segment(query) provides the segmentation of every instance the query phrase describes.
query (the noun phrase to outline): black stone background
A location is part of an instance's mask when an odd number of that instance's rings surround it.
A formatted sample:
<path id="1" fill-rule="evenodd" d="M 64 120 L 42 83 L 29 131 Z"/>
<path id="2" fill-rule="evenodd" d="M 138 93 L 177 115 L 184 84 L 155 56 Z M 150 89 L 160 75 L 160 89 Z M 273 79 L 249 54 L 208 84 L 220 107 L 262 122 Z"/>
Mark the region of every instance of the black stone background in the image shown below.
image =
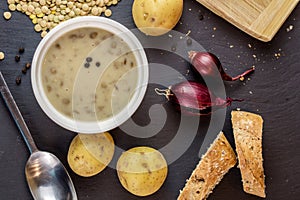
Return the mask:
<path id="1" fill-rule="evenodd" d="M 252 65 L 256 65 L 256 72 L 251 75 L 251 79 L 243 82 L 225 83 L 227 95 L 246 99 L 241 103 L 235 103 L 227 109 L 227 114 L 223 130 L 233 146 L 233 139 L 230 118 L 230 111 L 238 107 L 244 110 L 261 114 L 264 119 L 263 149 L 266 184 L 267 200 L 281 200 L 285 199 L 294 200 L 299 199 L 300 191 L 300 175 L 299 96 L 300 75 L 299 64 L 300 25 L 299 20 L 300 14 L 298 5 L 271 42 L 265 43 L 254 39 L 211 12 L 193 0 L 185 0 L 182 18 L 174 30 L 186 34 L 190 30 L 189 36 L 201 44 L 205 49 L 218 55 L 229 74 L 237 74 Z M 40 149 L 54 153 L 64 164 L 70 173 L 76 188 L 79 199 L 176 199 L 186 180 L 199 161 L 198 152 L 207 128 L 209 120 L 200 121 L 197 135 L 189 149 L 177 160 L 169 166 L 169 173 L 166 181 L 160 190 L 151 196 L 141 198 L 130 194 L 120 185 L 115 170 L 107 167 L 102 173 L 90 178 L 80 177 L 71 171 L 66 161 L 68 146 L 75 134 L 60 127 L 50 120 L 42 111 L 36 101 L 31 87 L 30 70 L 25 76 L 20 72 L 26 62 L 31 62 L 36 48 L 41 39 L 39 33 L 34 32 L 32 23 L 28 17 L 18 12 L 13 12 L 11 20 L 7 21 L 2 17 L 3 12 L 8 10 L 6 1 L 0 1 L 0 51 L 5 52 L 5 60 L 0 61 L 0 68 L 37 144 Z M 2 100 L 0 100 L 0 199 L 11 199 L 28 200 L 32 198 L 25 180 L 24 167 L 29 154 L 20 134 Z M 165 108 L 168 118 L 165 126 L 156 136 L 146 139 L 140 139 L 129 136 L 118 128 L 111 131 L 116 144 L 124 149 L 128 149 L 135 146 L 146 145 L 159 148 L 168 143 L 176 133 L 180 119 L 180 114 L 167 104 Z M 252 200 L 260 198 L 243 193 L 239 169 L 235 167 L 228 173 L 208 199 L 219 200 L 229 199 L 234 200 Z M 146 49 L 147 56 L 150 62 L 160 62 L 172 67 L 180 72 L 189 79 L 195 78 L 191 72 L 185 75 L 190 68 L 187 62 L 183 62 L 182 59 L 168 53 L 162 55 L 153 49 Z M 155 104 L 165 104 L 165 99 L 156 95 L 153 90 L 156 85 L 149 85 L 144 101 L 133 117 L 137 124 L 144 125 L 149 123 L 148 111 L 149 107 Z M 131 13 L 132 0 L 128 1 L 123 0 L 116 6 L 112 8 L 113 14 L 111 18 L 121 23 L 130 29 L 135 28 Z M 14 58 L 21 46 L 25 48 L 25 52 L 21 56 L 21 61 L 16 63 Z M 17 86 L 14 81 L 17 75 L 22 75 L 22 84 Z M 290 32 L 286 30 L 290 25 L 294 27 Z M 276 52 L 282 55 L 278 58 L 274 57 Z M 203 15 L 203 20 L 199 20 L 199 15 Z"/>

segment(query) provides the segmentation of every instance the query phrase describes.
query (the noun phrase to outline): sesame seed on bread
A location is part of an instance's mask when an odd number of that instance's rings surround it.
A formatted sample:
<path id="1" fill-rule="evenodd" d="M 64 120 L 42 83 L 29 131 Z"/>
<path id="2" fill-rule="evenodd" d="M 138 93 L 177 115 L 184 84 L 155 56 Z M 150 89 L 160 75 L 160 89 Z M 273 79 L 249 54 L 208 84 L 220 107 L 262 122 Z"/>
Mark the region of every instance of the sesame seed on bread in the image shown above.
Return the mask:
<path id="1" fill-rule="evenodd" d="M 224 134 L 221 132 L 211 145 L 207 152 L 203 156 L 188 180 L 187 181 L 183 189 L 180 193 L 178 200 L 205 200 L 227 172 L 236 164 L 236 156 L 231 146 L 227 140 Z"/>
<path id="2" fill-rule="evenodd" d="M 265 190 L 265 178 L 263 166 L 262 147 L 262 136 L 263 120 L 261 116 L 253 113 L 241 111 L 232 111 L 232 123 L 235 142 L 237 155 L 242 178 L 244 192 L 262 197 L 266 197 Z"/>

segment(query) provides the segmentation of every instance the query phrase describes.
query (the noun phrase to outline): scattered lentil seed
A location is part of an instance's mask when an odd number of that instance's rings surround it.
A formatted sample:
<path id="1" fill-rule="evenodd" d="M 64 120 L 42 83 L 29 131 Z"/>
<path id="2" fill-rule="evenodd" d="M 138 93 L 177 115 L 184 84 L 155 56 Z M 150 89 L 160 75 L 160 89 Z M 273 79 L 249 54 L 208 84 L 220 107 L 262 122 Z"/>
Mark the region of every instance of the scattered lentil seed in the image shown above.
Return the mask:
<path id="1" fill-rule="evenodd" d="M 37 18 L 33 18 L 35 19 L 32 19 L 32 23 L 35 24 L 39 23 L 37 22 Z"/>
<path id="2" fill-rule="evenodd" d="M 112 11 L 110 9 L 106 9 L 104 13 L 106 17 L 110 17 L 112 15 Z"/>
<path id="3" fill-rule="evenodd" d="M 34 6 L 30 4 L 27 8 L 27 11 L 31 13 L 34 11 Z"/>
<path id="4" fill-rule="evenodd" d="M 39 23 L 42 28 L 46 27 L 47 23 L 45 20 L 41 20 Z"/>
<path id="5" fill-rule="evenodd" d="M 42 31 L 41 36 L 43 38 L 46 36 L 47 32 L 48 31 Z"/>
<path id="6" fill-rule="evenodd" d="M 42 12 L 40 7 L 36 7 L 38 8 L 34 8 L 36 9 L 34 10 L 36 15 L 38 15 L 42 13 Z"/>
<path id="7" fill-rule="evenodd" d="M 93 7 L 91 11 L 92 15 L 96 16 L 99 15 L 99 11 L 97 7 Z"/>
<path id="8" fill-rule="evenodd" d="M 112 15 L 112 11 L 106 7 L 118 4 L 119 0 L 71 0 L 73 1 L 64 0 L 7 0 L 9 10 L 13 11 L 17 10 L 29 16 L 33 24 L 35 25 L 34 28 L 36 32 L 41 32 L 41 37 L 44 37 L 47 33 L 49 31 L 61 22 L 77 16 L 83 16 L 90 15 L 99 16 L 103 12 L 106 17 L 110 17 Z M 39 21 L 43 19 L 45 21 Z"/>
<path id="9" fill-rule="evenodd" d="M 0 52 L 0 60 L 4 60 L 5 56 L 4 52 Z"/>
<path id="10" fill-rule="evenodd" d="M 15 81 L 17 85 L 20 85 L 21 83 L 21 77 L 19 76 L 17 76 Z"/>
<path id="11" fill-rule="evenodd" d="M 21 9 L 24 13 L 25 12 L 29 9 L 28 8 L 27 4 L 23 4 L 21 7 Z M 19 5 L 19 4 L 18 3 L 18 5 Z"/>
<path id="12" fill-rule="evenodd" d="M 15 56 L 15 61 L 18 62 L 20 61 L 20 56 L 18 55 Z"/>
<path id="13" fill-rule="evenodd" d="M 9 20 L 11 17 L 11 13 L 7 11 L 8 12 L 4 12 L 3 15 L 3 17 L 7 20 Z"/>
<path id="14" fill-rule="evenodd" d="M 8 0 L 6 1 L 10 4 L 14 4 L 15 2 L 15 0 Z"/>
<path id="15" fill-rule="evenodd" d="M 63 15 L 59 15 L 58 18 L 60 21 L 64 21 L 64 16 Z"/>
<path id="16" fill-rule="evenodd" d="M 74 6 L 74 2 L 68 2 L 67 5 L 68 8 L 72 9 Z"/>
<path id="17" fill-rule="evenodd" d="M 54 16 L 53 21 L 57 23 L 59 23 L 59 17 L 58 16 Z"/>
<path id="18" fill-rule="evenodd" d="M 38 24 L 37 23 L 34 27 L 34 29 L 36 32 L 40 32 L 42 29 L 42 27 Z"/>
<path id="19" fill-rule="evenodd" d="M 84 11 L 88 11 L 89 9 L 89 5 L 85 3 L 82 5 L 82 10 Z"/>
<path id="20" fill-rule="evenodd" d="M 36 18 L 36 15 L 32 14 L 28 16 L 30 17 L 28 18 L 32 19 Z"/>
<path id="21" fill-rule="evenodd" d="M 39 0 L 40 4 L 41 5 L 45 5 L 46 4 L 46 0 Z"/>
<path id="22" fill-rule="evenodd" d="M 41 13 L 37 14 L 38 19 L 39 18 L 41 18 L 45 15 L 42 13 Z"/>
<path id="23" fill-rule="evenodd" d="M 9 10 L 14 11 L 16 10 L 16 5 L 14 4 L 10 4 L 9 6 Z"/>

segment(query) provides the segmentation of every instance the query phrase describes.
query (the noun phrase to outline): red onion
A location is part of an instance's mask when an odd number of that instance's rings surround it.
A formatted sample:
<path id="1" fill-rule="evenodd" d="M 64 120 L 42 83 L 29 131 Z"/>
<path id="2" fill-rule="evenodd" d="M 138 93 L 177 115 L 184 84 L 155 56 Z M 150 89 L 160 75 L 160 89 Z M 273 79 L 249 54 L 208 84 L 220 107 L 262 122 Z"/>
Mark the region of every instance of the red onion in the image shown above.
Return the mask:
<path id="1" fill-rule="evenodd" d="M 162 90 L 157 88 L 155 90 L 158 95 L 164 95 L 168 100 L 168 101 L 173 103 L 177 109 L 180 109 L 182 113 L 190 115 L 207 115 L 216 110 L 223 108 L 225 108 L 230 105 L 232 101 L 244 101 L 240 99 L 233 99 L 229 97 L 225 99 L 220 98 L 215 96 L 206 86 L 200 83 L 191 81 L 184 81 L 171 86 L 167 89 Z"/>
<path id="2" fill-rule="evenodd" d="M 235 77 L 232 77 L 227 74 L 224 70 L 220 61 L 215 55 L 209 52 L 202 52 L 190 51 L 189 53 L 189 57 L 194 68 L 203 76 L 208 76 L 213 77 L 217 76 L 217 73 L 220 73 L 223 80 L 228 81 L 234 81 L 238 79 L 243 79 L 244 76 L 247 75 L 255 70 L 255 68 L 254 67 Z"/>

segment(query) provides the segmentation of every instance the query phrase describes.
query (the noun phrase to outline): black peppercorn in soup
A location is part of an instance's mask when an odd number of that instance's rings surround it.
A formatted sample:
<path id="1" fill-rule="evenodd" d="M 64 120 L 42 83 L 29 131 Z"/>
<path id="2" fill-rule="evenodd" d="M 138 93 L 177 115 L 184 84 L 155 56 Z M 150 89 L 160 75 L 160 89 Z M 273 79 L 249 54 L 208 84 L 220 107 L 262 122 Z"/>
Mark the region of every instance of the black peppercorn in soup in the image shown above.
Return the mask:
<path id="1" fill-rule="evenodd" d="M 84 121 L 101 120 L 112 117 L 126 107 L 132 96 L 137 86 L 137 64 L 134 54 L 126 43 L 119 37 L 107 31 L 96 28 L 81 28 L 69 32 L 63 35 L 56 40 L 48 50 L 44 58 L 42 66 L 42 77 L 43 87 L 49 100 L 56 109 L 63 114 L 71 118 Z"/>

